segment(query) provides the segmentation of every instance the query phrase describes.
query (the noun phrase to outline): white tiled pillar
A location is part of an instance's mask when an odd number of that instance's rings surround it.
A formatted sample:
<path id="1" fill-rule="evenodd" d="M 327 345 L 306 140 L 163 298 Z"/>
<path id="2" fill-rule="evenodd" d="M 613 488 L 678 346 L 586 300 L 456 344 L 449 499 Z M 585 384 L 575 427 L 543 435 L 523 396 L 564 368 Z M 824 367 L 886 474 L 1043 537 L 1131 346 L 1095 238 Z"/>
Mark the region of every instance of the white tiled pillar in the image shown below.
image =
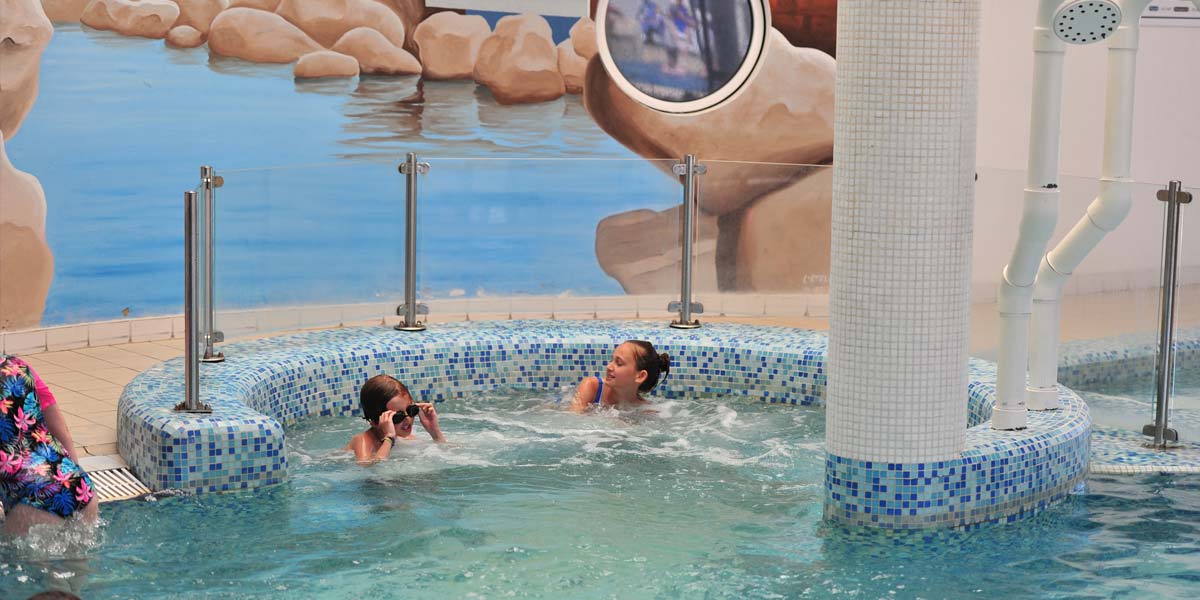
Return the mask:
<path id="1" fill-rule="evenodd" d="M 960 455 L 965 443 L 970 283 L 978 63 L 981 0 L 843 0 L 838 4 L 837 72 L 833 204 L 830 329 L 827 422 L 828 453 L 856 460 L 918 464 Z"/>

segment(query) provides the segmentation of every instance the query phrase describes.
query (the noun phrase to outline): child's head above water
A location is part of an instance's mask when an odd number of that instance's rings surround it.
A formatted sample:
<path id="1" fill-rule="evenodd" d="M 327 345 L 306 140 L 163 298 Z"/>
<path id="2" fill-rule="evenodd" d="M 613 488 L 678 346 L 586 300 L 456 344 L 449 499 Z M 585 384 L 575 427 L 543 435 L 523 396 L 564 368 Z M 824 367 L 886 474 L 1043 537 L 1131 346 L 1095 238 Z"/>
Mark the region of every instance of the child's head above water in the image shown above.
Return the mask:
<path id="1" fill-rule="evenodd" d="M 649 392 L 657 385 L 661 377 L 669 373 L 671 365 L 670 356 L 666 353 L 657 353 L 652 343 L 642 340 L 628 340 L 619 346 L 614 352 L 612 359 L 606 368 L 606 383 L 620 387 L 636 385 L 638 392 Z"/>
<path id="2" fill-rule="evenodd" d="M 364 418 L 373 424 L 377 422 L 381 414 L 387 410 L 389 402 L 398 396 L 408 399 L 408 404 L 412 402 L 410 393 L 405 385 L 390 375 L 378 375 L 368 380 L 362 387 L 360 391 L 360 405 Z"/>

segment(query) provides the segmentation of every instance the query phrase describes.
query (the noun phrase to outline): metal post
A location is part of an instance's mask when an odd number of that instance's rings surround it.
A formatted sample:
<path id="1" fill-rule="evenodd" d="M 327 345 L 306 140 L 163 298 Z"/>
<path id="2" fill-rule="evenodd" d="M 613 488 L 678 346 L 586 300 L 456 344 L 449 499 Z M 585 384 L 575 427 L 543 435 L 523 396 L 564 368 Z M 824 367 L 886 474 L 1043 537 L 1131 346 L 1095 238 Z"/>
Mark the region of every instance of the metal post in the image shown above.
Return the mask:
<path id="1" fill-rule="evenodd" d="M 214 257 L 215 235 L 215 189 L 222 186 L 223 180 L 217 176 L 211 166 L 201 166 L 201 186 L 203 193 L 202 219 L 205 225 L 205 234 L 201 237 L 204 254 L 201 282 L 203 303 L 201 333 L 204 345 L 204 349 L 201 361 L 209 363 L 224 362 L 225 354 L 214 351 L 214 344 L 224 341 L 223 333 L 215 330 L 215 294 L 214 290 L 215 268 Z"/>
<path id="2" fill-rule="evenodd" d="M 1167 426 L 1170 395 L 1173 383 L 1174 359 L 1175 352 L 1173 343 L 1180 207 L 1191 201 L 1191 194 L 1182 190 L 1181 181 L 1170 181 L 1168 189 L 1158 191 L 1157 198 L 1168 203 L 1166 209 L 1162 271 L 1162 282 L 1159 341 L 1156 365 L 1156 398 L 1155 423 L 1143 426 L 1143 434 L 1154 438 L 1153 445 L 1157 448 L 1164 448 L 1168 441 L 1178 441 L 1178 432 Z"/>
<path id="3" fill-rule="evenodd" d="M 673 170 L 675 174 L 684 177 L 684 194 L 681 231 L 682 243 L 680 301 L 668 303 L 668 311 L 679 312 L 679 319 L 670 323 L 671 327 L 681 329 L 692 329 L 700 327 L 700 321 L 692 319 L 693 313 L 703 314 L 703 306 L 697 302 L 692 302 L 692 271 L 693 249 L 696 228 L 695 215 L 698 203 L 697 193 L 698 181 L 696 176 L 707 172 L 707 167 L 696 164 L 696 156 L 688 153 L 682 163 L 674 165 Z"/>
<path id="4" fill-rule="evenodd" d="M 197 311 L 199 288 L 198 256 L 199 236 L 199 204 L 196 191 L 187 191 L 184 195 L 184 313 L 185 335 L 185 400 L 174 407 L 176 412 L 201 413 L 212 413 L 211 407 L 201 403 L 199 397 L 199 326 Z"/>
<path id="5" fill-rule="evenodd" d="M 408 153 L 405 162 L 400 165 L 399 171 L 406 176 L 406 204 L 405 295 L 404 303 L 397 308 L 397 314 L 403 316 L 404 320 L 394 327 L 398 331 L 422 331 L 426 329 L 425 325 L 416 319 L 418 314 L 428 314 L 428 307 L 423 304 L 418 304 L 416 298 L 416 261 L 417 229 L 416 219 L 417 199 L 417 179 L 419 175 L 428 173 L 431 165 L 417 161 L 416 153 Z"/>

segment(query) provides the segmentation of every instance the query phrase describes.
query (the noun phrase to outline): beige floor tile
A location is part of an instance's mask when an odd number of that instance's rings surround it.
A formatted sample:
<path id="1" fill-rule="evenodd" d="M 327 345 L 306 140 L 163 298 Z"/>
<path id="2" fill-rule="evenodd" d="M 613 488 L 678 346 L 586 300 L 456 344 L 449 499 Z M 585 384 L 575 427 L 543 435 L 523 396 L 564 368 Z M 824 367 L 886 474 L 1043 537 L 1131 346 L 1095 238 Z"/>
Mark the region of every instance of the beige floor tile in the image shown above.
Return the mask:
<path id="1" fill-rule="evenodd" d="M 120 359 L 131 357 L 140 357 L 141 355 L 124 348 L 124 344 L 111 346 L 102 346 L 78 349 L 73 352 L 118 365 Z"/>
<path id="2" fill-rule="evenodd" d="M 124 386 L 113 385 L 109 385 L 104 387 L 99 387 L 83 392 L 83 394 L 93 399 L 114 404 L 119 400 L 124 389 Z"/>
<path id="3" fill-rule="evenodd" d="M 135 370 L 123 367 L 116 367 L 114 368 L 90 370 L 85 373 L 97 379 L 113 384 L 123 386 L 129 383 L 140 371 Z"/>
<path id="4" fill-rule="evenodd" d="M 101 456 L 118 455 L 117 443 L 113 442 L 111 443 L 97 443 L 85 446 L 77 446 L 85 453 L 92 456 Z"/>
<path id="5" fill-rule="evenodd" d="M 42 378 L 52 391 L 58 388 L 69 389 L 74 391 L 78 391 L 76 386 L 88 384 L 95 381 L 95 378 L 83 372 L 76 370 L 66 371 L 66 372 L 43 375 Z M 110 382 L 103 382 L 110 384 Z"/>
<path id="6" fill-rule="evenodd" d="M 117 440 L 117 434 L 115 429 L 110 427 L 94 424 L 90 424 L 87 426 L 82 426 L 77 430 L 73 426 L 71 429 L 72 436 L 77 447 L 81 446 L 86 447 L 98 444 L 115 444 Z"/>
<path id="7" fill-rule="evenodd" d="M 168 349 L 177 350 L 181 355 L 184 347 L 182 339 L 173 339 L 171 340 L 164 340 L 149 343 Z"/>
<path id="8" fill-rule="evenodd" d="M 41 359 L 38 355 L 33 355 L 29 356 L 23 356 L 22 359 L 29 364 L 38 375 L 43 377 L 50 374 L 63 373 L 73 371 L 69 367 L 65 367 L 52 362 Z"/>
<path id="9" fill-rule="evenodd" d="M 182 347 L 177 349 L 168 347 L 161 345 L 156 342 L 138 342 L 136 343 L 122 344 L 121 348 L 130 352 L 138 354 L 161 361 L 176 357 L 182 355 Z"/>
<path id="10" fill-rule="evenodd" d="M 86 419 L 96 424 L 111 428 L 115 430 L 117 427 L 117 410 L 112 409 L 91 411 L 82 416 Z"/>
<path id="11" fill-rule="evenodd" d="M 55 394 L 57 403 L 62 410 L 79 415 L 86 415 L 88 411 L 97 410 L 112 410 L 115 405 L 109 402 L 92 398 L 77 392 L 72 392 L 68 390 Z"/>
<path id="12" fill-rule="evenodd" d="M 166 360 L 129 352 L 128 356 L 118 357 L 114 357 L 110 359 L 113 364 L 125 368 L 132 369 L 139 373 L 144 371 Z"/>
<path id="13" fill-rule="evenodd" d="M 35 355 L 38 359 L 52 363 L 75 370 L 83 370 L 109 368 L 115 366 L 110 363 L 94 357 L 81 354 L 73 350 L 67 351 L 48 352 Z"/>
<path id="14" fill-rule="evenodd" d="M 97 426 L 99 424 L 85 417 L 86 411 L 82 411 L 74 412 L 64 408 L 62 412 L 68 428 L 74 438 L 77 432 L 88 428 Z"/>

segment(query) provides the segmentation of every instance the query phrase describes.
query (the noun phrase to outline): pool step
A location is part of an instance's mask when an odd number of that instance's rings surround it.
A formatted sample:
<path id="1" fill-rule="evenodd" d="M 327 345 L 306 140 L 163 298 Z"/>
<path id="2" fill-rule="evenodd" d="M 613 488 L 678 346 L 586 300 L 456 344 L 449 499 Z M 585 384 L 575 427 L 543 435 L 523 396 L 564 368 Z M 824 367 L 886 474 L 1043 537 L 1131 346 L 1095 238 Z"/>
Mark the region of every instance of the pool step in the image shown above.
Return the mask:
<path id="1" fill-rule="evenodd" d="M 96 457 L 85 457 L 80 459 L 79 463 L 92 479 L 95 494 L 101 504 L 108 502 L 138 497 L 151 493 L 151 490 L 134 476 L 123 459 L 118 455 Z"/>

